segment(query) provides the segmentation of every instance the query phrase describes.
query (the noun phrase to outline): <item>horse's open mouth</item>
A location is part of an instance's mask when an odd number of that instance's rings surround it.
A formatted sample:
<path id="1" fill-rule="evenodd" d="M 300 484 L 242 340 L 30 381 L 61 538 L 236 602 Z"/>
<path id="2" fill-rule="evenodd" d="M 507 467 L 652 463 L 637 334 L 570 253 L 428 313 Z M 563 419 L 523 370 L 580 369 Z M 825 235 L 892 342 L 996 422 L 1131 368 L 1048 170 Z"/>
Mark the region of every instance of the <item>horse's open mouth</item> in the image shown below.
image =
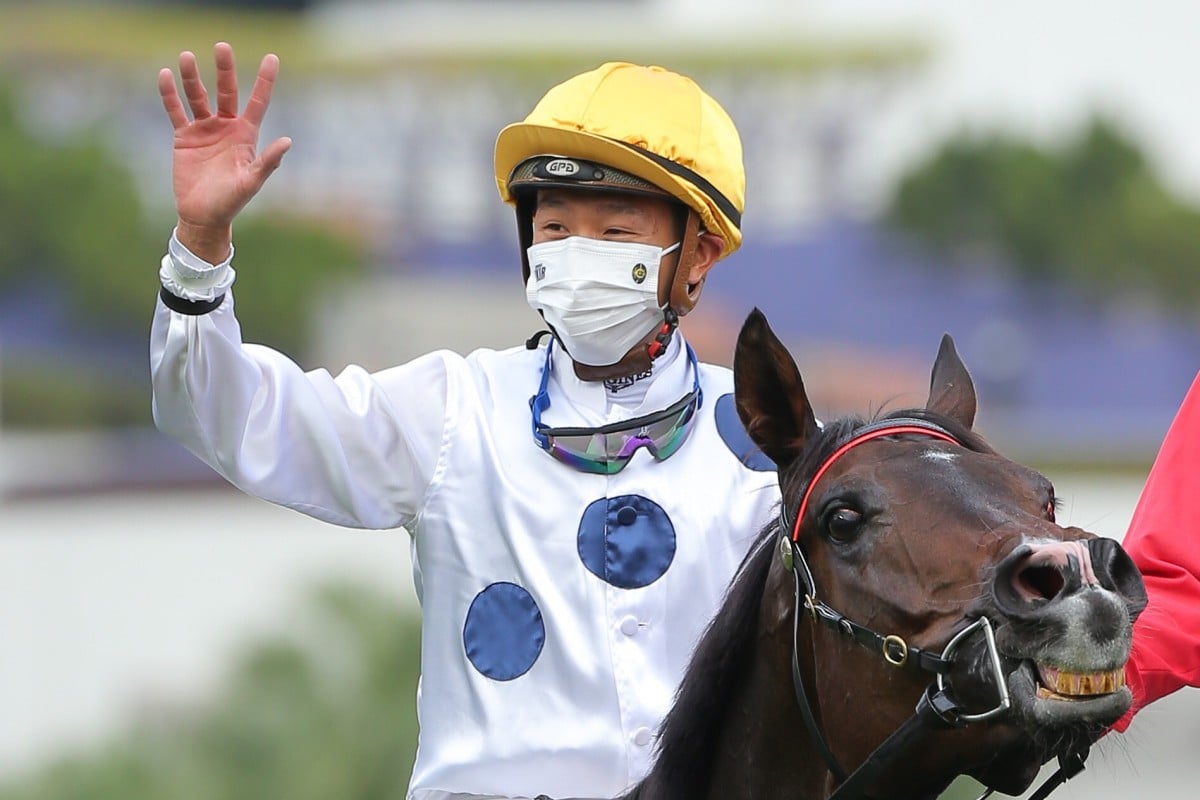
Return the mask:
<path id="1" fill-rule="evenodd" d="M 1125 665 L 1110 670 L 1090 671 L 1074 671 L 1059 667 L 1045 667 L 1025 659 L 1009 676 L 1008 682 L 1015 714 L 1033 728 L 1048 727 L 1060 728 L 1081 723 L 1109 725 L 1121 717 L 1132 703 L 1132 695 L 1125 681 Z"/>
<path id="2" fill-rule="evenodd" d="M 1066 700 L 1077 700 L 1112 694 L 1125 686 L 1125 670 L 1124 666 L 1109 670 L 1090 672 L 1076 672 L 1037 663 L 1036 668 L 1038 678 L 1037 695 L 1039 699 Z"/>

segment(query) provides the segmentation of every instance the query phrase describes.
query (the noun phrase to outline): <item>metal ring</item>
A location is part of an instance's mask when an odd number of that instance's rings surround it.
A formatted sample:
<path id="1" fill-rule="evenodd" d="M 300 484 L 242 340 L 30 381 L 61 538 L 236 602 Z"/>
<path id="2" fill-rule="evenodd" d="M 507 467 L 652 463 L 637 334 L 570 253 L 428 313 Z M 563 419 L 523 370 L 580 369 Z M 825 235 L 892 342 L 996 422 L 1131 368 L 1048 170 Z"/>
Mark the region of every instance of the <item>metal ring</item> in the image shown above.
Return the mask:
<path id="1" fill-rule="evenodd" d="M 993 628 L 989 618 L 981 615 L 976 621 L 954 636 L 947 645 L 942 654 L 943 660 L 951 660 L 960 643 L 977 630 L 983 629 L 992 674 L 996 684 L 997 698 L 997 705 L 989 711 L 975 714 L 959 714 L 960 721 L 967 723 L 984 720 L 1007 712 L 1011 707 L 1011 696 L 1004 673 L 1000 655 L 997 648 Z M 946 676 L 938 672 L 936 679 L 938 690 L 944 690 L 946 685 Z"/>
<path id="2" fill-rule="evenodd" d="M 908 647 L 904 639 L 896 635 L 889 635 L 884 638 L 882 648 L 883 655 L 886 660 L 893 665 L 899 667 L 905 666 L 908 660 Z M 899 656 L 893 655 L 892 647 L 898 648 Z"/>

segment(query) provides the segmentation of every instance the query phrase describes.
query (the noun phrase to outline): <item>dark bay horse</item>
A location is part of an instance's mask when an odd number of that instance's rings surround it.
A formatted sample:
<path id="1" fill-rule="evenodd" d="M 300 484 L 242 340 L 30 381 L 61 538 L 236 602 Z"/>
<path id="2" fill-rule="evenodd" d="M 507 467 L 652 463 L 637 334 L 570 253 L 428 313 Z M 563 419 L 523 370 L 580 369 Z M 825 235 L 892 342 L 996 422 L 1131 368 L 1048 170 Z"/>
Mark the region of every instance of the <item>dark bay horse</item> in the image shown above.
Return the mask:
<path id="1" fill-rule="evenodd" d="M 655 767 L 625 800 L 813 800 L 830 797 L 935 798 L 960 773 L 998 791 L 1017 795 L 1031 785 L 1041 765 L 1057 756 L 1068 771 L 1131 703 L 1123 669 L 1130 650 L 1132 622 L 1146 602 L 1138 569 L 1115 541 L 1055 523 L 1055 490 L 1044 476 L 997 454 L 972 428 L 977 405 L 973 383 L 947 335 L 935 360 L 926 407 L 890 413 L 873 420 L 846 418 L 818 424 L 794 361 L 756 309 L 742 327 L 735 353 L 735 400 L 742 421 L 755 443 L 777 464 L 782 495 L 780 519 L 763 531 L 730 587 L 726 602 L 702 638 L 660 734 Z"/>

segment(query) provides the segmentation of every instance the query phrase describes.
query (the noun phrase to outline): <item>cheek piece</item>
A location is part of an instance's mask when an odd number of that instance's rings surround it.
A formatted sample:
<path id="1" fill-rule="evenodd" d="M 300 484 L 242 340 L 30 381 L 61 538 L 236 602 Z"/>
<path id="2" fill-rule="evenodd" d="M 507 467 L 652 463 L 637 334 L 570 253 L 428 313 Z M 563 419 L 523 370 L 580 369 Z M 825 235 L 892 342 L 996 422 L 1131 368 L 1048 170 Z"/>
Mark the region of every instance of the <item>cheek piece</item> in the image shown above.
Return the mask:
<path id="1" fill-rule="evenodd" d="M 647 347 L 647 353 L 652 360 L 662 355 L 679 322 L 679 317 L 688 313 L 694 308 L 699 297 L 703 281 L 691 290 L 687 280 L 691 267 L 695 260 L 699 241 L 699 219 L 697 214 L 689 209 L 675 270 L 669 293 L 668 304 L 664 311 L 664 321 L 658 330 L 653 341 Z"/>

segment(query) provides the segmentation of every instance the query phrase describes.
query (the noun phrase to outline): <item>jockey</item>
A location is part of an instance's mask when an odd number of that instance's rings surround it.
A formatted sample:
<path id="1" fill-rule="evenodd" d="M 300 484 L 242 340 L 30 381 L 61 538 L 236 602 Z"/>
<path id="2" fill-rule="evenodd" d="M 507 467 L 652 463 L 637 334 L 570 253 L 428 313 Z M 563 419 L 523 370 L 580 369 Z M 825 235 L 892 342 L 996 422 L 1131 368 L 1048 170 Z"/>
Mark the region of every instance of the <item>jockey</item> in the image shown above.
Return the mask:
<path id="1" fill-rule="evenodd" d="M 168 69 L 160 73 L 160 91 L 175 132 L 174 176 L 178 223 L 159 271 L 162 285 L 150 342 L 156 424 L 243 491 L 340 526 L 409 531 L 422 620 L 419 747 L 408 798 L 611 798 L 641 779 L 651 764 L 657 732 L 697 641 L 758 529 L 771 519 L 779 496 L 774 468 L 750 443 L 733 409 L 731 371 L 699 362 L 676 325 L 697 303 L 707 272 L 741 243 L 744 174 L 738 130 L 717 102 L 690 79 L 663 68 L 607 63 L 552 88 L 525 119 L 500 131 L 494 153 L 500 197 L 515 207 L 525 294 L 553 333 L 503 350 L 482 349 L 465 356 L 442 350 L 373 374 L 353 365 L 336 377 L 323 370 L 306 372 L 280 351 L 243 343 L 233 308 L 232 219 L 278 165 L 291 142 L 277 139 L 255 156 L 257 134 L 279 64 L 268 55 L 244 114 L 238 115 L 232 48 L 216 46 L 218 113 L 213 114 L 192 53 L 179 59 L 190 119 Z"/>

